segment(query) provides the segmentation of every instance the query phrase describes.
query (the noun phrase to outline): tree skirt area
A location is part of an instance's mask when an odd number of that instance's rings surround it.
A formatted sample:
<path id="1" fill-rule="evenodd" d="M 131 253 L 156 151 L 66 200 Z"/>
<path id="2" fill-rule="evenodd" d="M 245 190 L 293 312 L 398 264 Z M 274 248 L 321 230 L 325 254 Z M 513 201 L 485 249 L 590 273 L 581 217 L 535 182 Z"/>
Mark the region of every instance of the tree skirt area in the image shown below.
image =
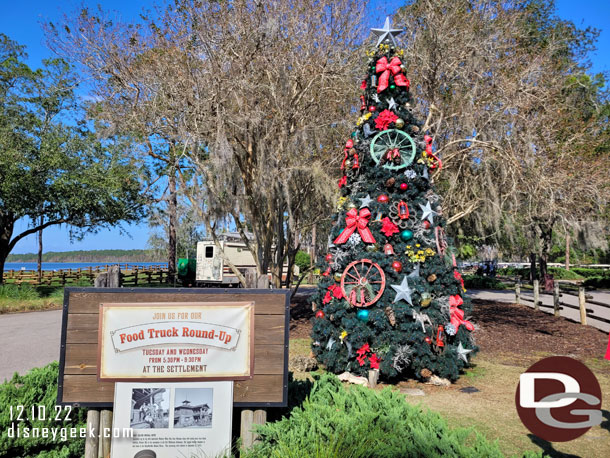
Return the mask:
<path id="1" fill-rule="evenodd" d="M 402 382 L 392 387 L 404 393 L 406 401 L 439 412 L 453 426 L 473 426 L 490 440 L 497 439 L 505 455 L 521 454 L 527 450 L 538 451 L 542 450 L 552 456 L 559 456 L 563 453 L 575 456 L 610 456 L 610 413 L 608 407 L 610 400 L 610 362 L 604 359 L 608 338 L 607 334 L 597 329 L 521 305 L 474 299 L 472 320 L 478 326 L 473 335 L 480 352 L 472 359 L 472 367 L 465 372 L 456 383 L 446 386 L 435 386 L 412 380 Z M 604 422 L 576 440 L 560 443 L 550 443 L 531 434 L 522 424 L 516 412 L 515 393 L 520 374 L 540 359 L 553 355 L 569 356 L 584 362 L 595 374 L 605 395 L 602 401 Z M 292 302 L 290 327 L 291 355 L 308 355 L 312 313 L 309 294 L 297 294 Z"/>

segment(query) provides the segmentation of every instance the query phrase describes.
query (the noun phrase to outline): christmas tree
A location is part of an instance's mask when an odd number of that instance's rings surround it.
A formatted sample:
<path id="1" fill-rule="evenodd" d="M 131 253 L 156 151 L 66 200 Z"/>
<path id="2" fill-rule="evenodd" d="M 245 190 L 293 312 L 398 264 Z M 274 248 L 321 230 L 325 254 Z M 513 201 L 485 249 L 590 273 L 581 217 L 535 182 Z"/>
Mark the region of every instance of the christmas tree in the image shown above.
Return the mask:
<path id="1" fill-rule="evenodd" d="M 442 162 L 433 152 L 433 139 L 421 131 L 421 124 L 413 115 L 404 51 L 396 45 L 395 38 L 401 31 L 391 28 L 388 18 L 383 29 L 371 29 L 378 37 L 377 46 L 366 54 L 369 58 L 367 76 L 362 82 L 361 114 L 342 154 L 340 188 L 341 194 L 329 241 L 329 250 L 322 263 L 323 273 L 313 305 L 312 349 L 318 361 L 335 373 L 347 371 L 365 376 L 370 369 L 379 369 L 381 376 L 387 379 L 414 377 L 424 379 L 434 374 L 455 381 L 476 349 L 471 333 L 474 327 L 468 318 L 470 303 L 464 296 L 464 285 L 444 235 L 445 223 L 439 197 L 432 188 L 431 176 L 441 171 Z"/>

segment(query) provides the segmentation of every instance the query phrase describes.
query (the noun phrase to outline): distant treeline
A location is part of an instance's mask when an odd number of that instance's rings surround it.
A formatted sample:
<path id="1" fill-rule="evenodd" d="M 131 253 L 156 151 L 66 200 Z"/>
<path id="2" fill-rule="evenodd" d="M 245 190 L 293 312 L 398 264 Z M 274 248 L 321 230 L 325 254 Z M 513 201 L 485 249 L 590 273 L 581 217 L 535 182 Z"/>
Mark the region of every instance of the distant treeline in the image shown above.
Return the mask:
<path id="1" fill-rule="evenodd" d="M 158 253 L 153 250 L 131 250 L 109 249 L 107 250 L 87 250 L 43 253 L 42 260 L 44 262 L 120 262 L 165 262 L 159 259 Z M 37 262 L 37 253 L 28 253 L 26 254 L 10 254 L 7 259 L 7 262 Z"/>

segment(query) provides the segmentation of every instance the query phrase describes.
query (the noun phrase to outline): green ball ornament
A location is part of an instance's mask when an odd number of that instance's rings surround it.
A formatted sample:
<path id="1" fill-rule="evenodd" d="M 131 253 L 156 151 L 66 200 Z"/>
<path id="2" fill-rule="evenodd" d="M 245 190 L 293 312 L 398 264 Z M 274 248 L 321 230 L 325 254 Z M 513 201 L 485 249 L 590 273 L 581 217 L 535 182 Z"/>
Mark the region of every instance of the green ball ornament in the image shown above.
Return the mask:
<path id="1" fill-rule="evenodd" d="M 388 87 L 392 90 L 393 90 L 397 87 L 393 84 L 392 84 Z"/>
<path id="2" fill-rule="evenodd" d="M 370 313 L 369 310 L 363 309 L 357 311 L 357 318 L 363 321 L 368 321 Z"/>
<path id="3" fill-rule="evenodd" d="M 406 229 L 401 232 L 400 236 L 403 241 L 406 242 L 412 239 L 413 237 L 413 232 L 410 230 Z"/>

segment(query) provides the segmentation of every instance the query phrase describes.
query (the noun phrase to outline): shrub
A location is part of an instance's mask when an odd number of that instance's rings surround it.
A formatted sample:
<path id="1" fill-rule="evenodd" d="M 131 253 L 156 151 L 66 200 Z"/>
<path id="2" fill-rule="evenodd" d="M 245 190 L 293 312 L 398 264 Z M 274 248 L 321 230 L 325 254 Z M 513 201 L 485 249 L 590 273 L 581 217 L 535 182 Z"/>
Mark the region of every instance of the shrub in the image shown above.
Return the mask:
<path id="1" fill-rule="evenodd" d="M 309 396 L 300 407 L 294 408 L 289 417 L 259 427 L 260 442 L 244 456 L 251 457 L 398 457 L 432 457 L 441 456 L 498 457 L 502 455 L 496 443 L 491 443 L 472 429 L 450 429 L 439 415 L 408 404 L 402 395 L 388 388 L 378 391 L 358 386 L 345 389 L 335 375 L 325 374 L 316 381 Z"/>
<path id="2" fill-rule="evenodd" d="M 610 270 L 606 269 L 596 268 L 573 268 L 572 271 L 586 278 L 599 277 L 610 277 Z"/>
<path id="3" fill-rule="evenodd" d="M 86 427 L 86 409 L 72 409 L 69 421 L 56 422 L 55 417 L 57 413 L 55 409 L 57 390 L 58 363 L 54 362 L 42 368 L 35 368 L 23 376 L 15 374 L 12 379 L 0 385 L 0 428 L 1 432 L 0 441 L 0 456 L 15 458 L 35 457 L 44 458 L 74 458 L 84 456 L 84 439 L 77 439 L 69 438 L 65 441 L 51 437 L 9 437 L 9 430 L 13 424 L 16 430 L 18 425 L 22 432 L 26 428 L 69 428 L 75 428 Z M 32 407 L 44 406 L 46 416 L 44 420 L 38 418 L 32 419 L 25 418 L 23 422 L 11 421 L 10 412 L 11 405 L 16 416 L 16 406 L 25 406 L 24 418 Z M 67 411 L 61 411 L 64 417 Z"/>
<path id="4" fill-rule="evenodd" d="M 495 278 L 475 275 L 463 275 L 465 289 L 506 289 L 509 287 L 504 283 Z"/>
<path id="5" fill-rule="evenodd" d="M 555 280 L 580 280 L 584 278 L 574 270 L 567 270 L 561 267 L 550 267 L 547 269 L 549 274 L 553 275 Z M 530 270 L 528 267 L 522 268 L 518 268 L 508 267 L 506 268 L 498 269 L 497 275 L 508 276 L 519 276 L 522 278 L 529 278 Z M 540 278 L 540 272 L 538 269 L 538 274 Z"/>
<path id="6" fill-rule="evenodd" d="M 610 288 L 610 277 L 606 276 L 603 277 L 599 276 L 594 277 L 586 278 L 583 284 L 585 287 L 592 288 Z"/>
<path id="7" fill-rule="evenodd" d="M 0 298 L 5 298 L 15 300 L 32 300 L 39 299 L 40 295 L 36 289 L 29 285 L 20 285 L 6 284 L 4 285 L 0 285 Z"/>
<path id="8" fill-rule="evenodd" d="M 304 251 L 300 250 L 295 256 L 295 263 L 299 268 L 301 273 L 308 269 L 310 266 L 311 259 L 309 254 Z"/>

